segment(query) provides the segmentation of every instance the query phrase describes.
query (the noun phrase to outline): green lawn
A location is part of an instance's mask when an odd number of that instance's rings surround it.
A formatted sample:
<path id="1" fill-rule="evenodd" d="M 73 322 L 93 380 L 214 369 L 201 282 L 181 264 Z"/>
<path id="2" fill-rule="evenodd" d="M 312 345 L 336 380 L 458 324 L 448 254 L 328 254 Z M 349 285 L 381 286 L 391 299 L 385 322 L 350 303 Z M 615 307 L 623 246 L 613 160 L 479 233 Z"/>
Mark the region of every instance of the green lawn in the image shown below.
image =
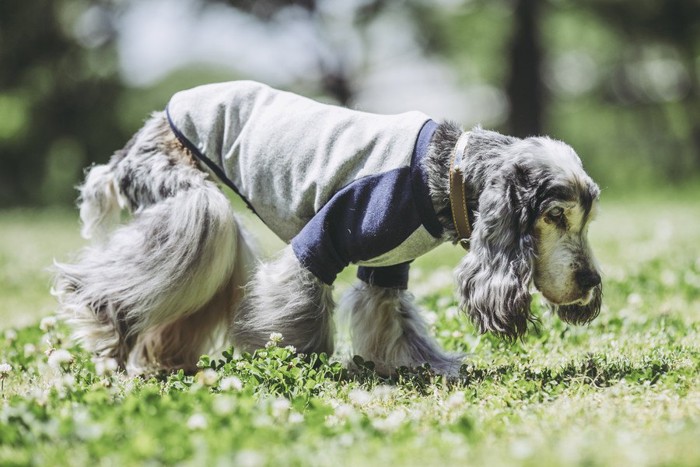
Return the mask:
<path id="1" fill-rule="evenodd" d="M 416 262 L 410 284 L 445 348 L 469 353 L 461 381 L 448 382 L 423 370 L 405 373 L 396 381 L 379 380 L 366 367 L 350 376 L 336 360 L 349 359 L 347 338 L 341 335 L 339 355 L 330 360 L 321 355 L 314 367 L 300 360 L 279 344 L 253 356 L 202 358 L 203 371 L 194 376 L 174 375 L 148 380 L 126 378 L 97 363 L 68 340 L 66 328 L 39 321 L 54 311 L 47 269 L 53 258 L 64 259 L 81 244 L 74 213 L 18 211 L 0 213 L 0 361 L 13 367 L 3 376 L 0 409 L 0 465 L 139 465 L 143 464 L 238 465 L 546 465 L 700 465 L 700 208 L 695 191 L 653 199 L 606 200 L 590 235 L 604 271 L 605 305 L 599 319 L 585 328 L 566 326 L 536 304 L 542 327 L 522 342 L 507 344 L 488 336 L 478 337 L 464 316 L 457 313 L 450 272 L 460 255 L 459 247 L 445 246 Z M 340 276 L 338 293 L 353 281 L 353 270 Z M 280 245 L 264 235 L 269 252 Z"/>

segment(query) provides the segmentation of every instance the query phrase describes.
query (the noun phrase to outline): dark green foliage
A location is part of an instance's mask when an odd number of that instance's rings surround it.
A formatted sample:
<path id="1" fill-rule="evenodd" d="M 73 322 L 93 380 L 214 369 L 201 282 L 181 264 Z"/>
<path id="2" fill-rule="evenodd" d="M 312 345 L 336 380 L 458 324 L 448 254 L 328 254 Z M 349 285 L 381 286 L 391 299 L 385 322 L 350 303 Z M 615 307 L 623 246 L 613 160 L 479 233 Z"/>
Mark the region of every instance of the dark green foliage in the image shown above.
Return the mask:
<path id="1" fill-rule="evenodd" d="M 102 31 L 106 38 L 89 48 L 79 42 L 74 29 L 79 17 L 90 6 L 81 2 L 66 0 L 7 0 L 0 4 L 0 129 L 0 153 L 2 158 L 0 174 L 0 205 L 68 204 L 76 197 L 72 189 L 86 165 L 93 161 L 103 161 L 124 142 L 126 134 L 118 124 L 117 103 L 124 90 L 117 74 L 116 57 L 108 36 L 110 31 Z"/>

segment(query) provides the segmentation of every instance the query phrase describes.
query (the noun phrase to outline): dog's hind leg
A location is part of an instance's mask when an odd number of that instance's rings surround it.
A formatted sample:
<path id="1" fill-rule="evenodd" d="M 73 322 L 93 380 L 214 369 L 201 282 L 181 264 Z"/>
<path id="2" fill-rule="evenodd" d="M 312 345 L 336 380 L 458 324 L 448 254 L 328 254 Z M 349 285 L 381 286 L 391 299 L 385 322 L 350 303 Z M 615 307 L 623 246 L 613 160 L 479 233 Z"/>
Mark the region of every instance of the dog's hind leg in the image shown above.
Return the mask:
<path id="1" fill-rule="evenodd" d="M 349 315 L 353 352 L 365 359 L 374 362 L 376 371 L 384 375 L 393 375 L 397 367 L 404 366 L 413 367 L 428 363 L 435 372 L 451 376 L 457 376 L 463 355 L 446 353 L 430 335 L 426 324 L 420 315 L 420 310 L 414 303 L 412 295 L 404 290 L 374 286 L 361 282 L 346 292 L 341 302 L 340 307 L 344 314 Z"/>
<path id="2" fill-rule="evenodd" d="M 55 293 L 59 299 L 61 312 L 74 327 L 76 336 L 89 349 L 101 356 L 116 358 L 124 367 L 129 362 L 130 372 L 135 373 L 152 369 L 186 367 L 194 364 L 192 355 L 181 353 L 188 361 L 182 361 L 175 355 L 168 355 L 176 345 L 163 345 L 176 339 L 162 334 L 173 330 L 174 323 L 202 312 L 202 330 L 194 329 L 198 321 L 191 319 L 189 333 L 180 333 L 181 337 L 204 340 L 213 328 L 212 321 L 225 326 L 234 310 L 217 308 L 212 304 L 222 302 L 215 296 L 225 287 L 235 288 L 245 283 L 248 275 L 235 262 L 253 255 L 234 216 L 227 198 L 205 174 L 196 168 L 187 152 L 176 142 L 162 113 L 154 116 L 125 151 L 115 154 L 107 169 L 100 168 L 99 179 L 109 181 L 102 186 L 118 189 L 118 196 L 134 215 L 131 221 L 115 229 L 103 242 L 85 249 L 74 264 L 56 264 Z M 98 208 L 90 218 L 101 219 L 100 205 L 109 210 L 111 204 L 92 203 Z M 200 350 L 200 342 L 181 340 L 177 344 Z"/>
<path id="3" fill-rule="evenodd" d="M 293 345 L 299 353 L 324 352 L 331 355 L 334 348 L 334 332 L 332 287 L 323 283 L 299 263 L 289 245 L 276 260 L 260 265 L 246 291 L 246 296 L 235 319 L 231 329 L 232 340 L 237 348 L 244 351 L 251 351 L 262 348 L 269 340 L 272 333 L 280 333 L 283 337 L 282 345 Z"/>
<path id="4" fill-rule="evenodd" d="M 237 224 L 237 231 L 235 259 L 231 273 L 225 282 L 208 302 L 192 313 L 186 314 L 172 321 L 154 325 L 139 335 L 130 354 L 126 366 L 129 373 L 138 373 L 151 362 L 157 362 L 161 368 L 174 369 L 195 370 L 197 361 L 202 354 L 216 350 L 229 345 L 228 332 L 244 294 L 244 285 L 248 282 L 256 260 L 250 241 L 240 223 Z"/>

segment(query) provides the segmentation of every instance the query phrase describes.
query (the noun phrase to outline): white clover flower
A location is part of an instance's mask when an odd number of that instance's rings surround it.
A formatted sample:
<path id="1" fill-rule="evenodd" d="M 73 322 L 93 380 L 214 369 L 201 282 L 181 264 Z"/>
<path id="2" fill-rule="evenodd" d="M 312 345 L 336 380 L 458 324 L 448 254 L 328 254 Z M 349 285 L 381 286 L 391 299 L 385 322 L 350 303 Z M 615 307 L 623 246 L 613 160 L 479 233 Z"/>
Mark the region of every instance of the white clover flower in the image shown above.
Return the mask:
<path id="1" fill-rule="evenodd" d="M 64 374 L 60 381 L 60 384 L 63 388 L 70 389 L 74 388 L 76 382 L 75 377 L 71 374 Z"/>
<path id="2" fill-rule="evenodd" d="M 242 450 L 236 455 L 235 460 L 232 464 L 241 467 L 257 467 L 265 465 L 265 460 L 263 456 L 256 451 L 248 450 Z"/>
<path id="3" fill-rule="evenodd" d="M 361 389 L 353 389 L 348 393 L 348 397 L 350 401 L 354 404 L 358 406 L 364 406 L 370 403 L 372 399 L 372 397 L 369 392 Z"/>
<path id="4" fill-rule="evenodd" d="M 91 420 L 90 415 L 86 409 L 76 409 L 73 415 L 73 421 L 76 435 L 82 440 L 94 440 L 102 436 L 103 430 L 100 425 Z"/>
<path id="5" fill-rule="evenodd" d="M 36 404 L 43 407 L 47 405 L 49 394 L 49 390 L 46 388 L 34 388 L 30 390 L 29 395 L 30 398 L 33 399 Z"/>
<path id="6" fill-rule="evenodd" d="M 273 416 L 277 418 L 281 417 L 287 413 L 291 407 L 291 404 L 289 400 L 285 398 L 279 398 L 272 401 L 271 408 Z"/>
<path id="7" fill-rule="evenodd" d="M 288 420 L 289 423 L 294 425 L 303 423 L 304 419 L 303 415 L 297 412 L 294 412 L 289 415 Z"/>
<path id="8" fill-rule="evenodd" d="M 677 274 L 673 271 L 665 269 L 661 272 L 660 279 L 663 284 L 668 287 L 676 286 L 678 283 L 678 278 Z"/>
<path id="9" fill-rule="evenodd" d="M 337 416 L 333 415 L 329 415 L 325 417 L 324 424 L 326 427 L 330 428 L 338 426 L 340 424 L 340 420 Z"/>
<path id="10" fill-rule="evenodd" d="M 445 311 L 445 316 L 449 319 L 455 319 L 459 317 L 460 311 L 459 313 L 459 308 L 456 306 L 449 306 Z"/>
<path id="11" fill-rule="evenodd" d="M 439 297 L 436 303 L 436 304 L 439 309 L 443 309 L 449 306 L 452 302 L 452 298 L 449 296 L 443 296 Z"/>
<path id="12" fill-rule="evenodd" d="M 52 368 L 59 369 L 65 364 L 70 364 L 74 359 L 73 355 L 68 351 L 64 349 L 54 349 L 50 353 L 48 357 L 48 363 Z"/>
<path id="13" fill-rule="evenodd" d="M 292 345 L 288 345 L 284 347 L 287 350 L 291 353 L 296 353 L 297 351 L 296 347 Z"/>
<path id="14" fill-rule="evenodd" d="M 630 306 L 637 307 L 642 305 L 644 300 L 643 299 L 641 295 L 637 293 L 632 293 L 627 297 L 627 301 Z"/>
<path id="15" fill-rule="evenodd" d="M 230 376 L 222 379 L 219 384 L 221 390 L 226 391 L 234 390 L 235 391 L 241 391 L 243 388 L 243 383 L 238 377 L 234 376 Z"/>
<path id="16" fill-rule="evenodd" d="M 273 418 L 265 414 L 261 414 L 252 419 L 253 426 L 258 428 L 267 427 L 274 425 L 276 423 L 273 419 Z"/>
<path id="17" fill-rule="evenodd" d="M 13 329 L 7 329 L 4 334 L 5 339 L 10 343 L 14 342 L 17 338 L 17 332 Z"/>
<path id="18" fill-rule="evenodd" d="M 215 398 L 212 405 L 214 412 L 220 416 L 225 416 L 231 414 L 235 408 L 235 399 L 229 396 L 220 396 Z"/>
<path id="19" fill-rule="evenodd" d="M 353 445 L 355 441 L 355 440 L 354 436 L 350 433 L 344 433 L 338 438 L 338 442 L 341 446 L 345 447 L 349 447 Z"/>
<path id="20" fill-rule="evenodd" d="M 283 335 L 281 333 L 277 332 L 272 332 L 269 337 L 269 339 L 267 343 L 266 344 L 266 348 L 273 347 L 277 346 L 283 339 Z"/>
<path id="21" fill-rule="evenodd" d="M 390 386 L 383 384 L 377 386 L 372 390 L 371 395 L 372 399 L 383 401 L 387 401 L 390 400 L 395 390 Z"/>
<path id="22" fill-rule="evenodd" d="M 347 404 L 339 404 L 335 409 L 335 416 L 341 419 L 345 419 L 350 417 L 355 414 L 355 410 L 351 405 Z"/>
<path id="23" fill-rule="evenodd" d="M 212 386 L 216 384 L 218 380 L 218 375 L 216 371 L 210 368 L 206 368 L 196 374 L 195 379 L 196 381 L 205 386 Z"/>
<path id="24" fill-rule="evenodd" d="M 386 418 L 382 419 L 376 419 L 372 421 L 372 426 L 379 431 L 387 432 L 391 432 L 395 431 L 400 428 L 404 421 L 406 417 L 405 413 L 400 410 L 396 410 L 389 414 Z"/>
<path id="25" fill-rule="evenodd" d="M 438 316 L 436 312 L 431 310 L 423 311 L 423 315 L 427 324 L 430 325 L 434 325 L 438 320 Z"/>
<path id="26" fill-rule="evenodd" d="M 31 343 L 26 343 L 23 348 L 24 356 L 27 357 L 33 356 L 36 352 L 36 347 L 35 345 Z"/>
<path id="27" fill-rule="evenodd" d="M 199 430 L 206 429 L 208 425 L 207 419 L 204 415 L 200 413 L 196 413 L 189 418 L 187 422 L 187 427 L 192 430 Z"/>
<path id="28" fill-rule="evenodd" d="M 529 440 L 523 439 L 517 439 L 512 442 L 510 446 L 511 455 L 517 459 L 524 459 L 531 456 L 535 452 L 535 448 Z"/>
<path id="29" fill-rule="evenodd" d="M 446 431 L 441 433 L 440 437 L 441 441 L 457 446 L 462 446 L 464 442 L 464 438 L 460 435 L 456 433 L 450 431 Z"/>
<path id="30" fill-rule="evenodd" d="M 95 365 L 95 369 L 96 373 L 100 376 L 107 376 L 117 371 L 118 367 L 118 362 L 113 358 L 94 358 L 93 361 Z"/>
<path id="31" fill-rule="evenodd" d="M 446 404 L 449 409 L 456 409 L 460 407 L 464 404 L 465 400 L 465 394 L 462 392 L 456 392 L 451 394 L 447 400 Z"/>
<path id="32" fill-rule="evenodd" d="M 42 319 L 39 326 L 42 331 L 47 332 L 51 331 L 52 330 L 56 327 L 57 321 L 55 317 L 54 316 L 50 316 Z"/>
<path id="33" fill-rule="evenodd" d="M 0 377 L 4 377 L 12 371 L 12 367 L 9 363 L 5 362 L 1 363 L 0 364 Z"/>

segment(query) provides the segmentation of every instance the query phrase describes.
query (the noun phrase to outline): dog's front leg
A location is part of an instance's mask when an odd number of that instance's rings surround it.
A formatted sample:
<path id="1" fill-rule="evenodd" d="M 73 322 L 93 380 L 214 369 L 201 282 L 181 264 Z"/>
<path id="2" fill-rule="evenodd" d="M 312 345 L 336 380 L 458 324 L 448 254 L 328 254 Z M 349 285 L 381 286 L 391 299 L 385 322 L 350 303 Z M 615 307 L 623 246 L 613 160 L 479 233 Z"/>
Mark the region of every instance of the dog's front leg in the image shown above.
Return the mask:
<path id="1" fill-rule="evenodd" d="M 368 273 L 370 268 L 360 268 L 358 275 L 363 280 L 348 291 L 342 299 L 341 307 L 349 316 L 353 348 L 354 353 L 374 363 L 378 373 L 385 375 L 393 375 L 397 367 L 403 366 L 414 367 L 427 363 L 437 373 L 454 376 L 458 374 L 463 356 L 459 354 L 451 354 L 444 351 L 429 333 L 428 327 L 410 293 L 399 287 L 384 287 L 379 279 L 383 268 L 372 268 L 372 273 Z M 383 285 L 393 285 L 388 282 Z M 406 276 L 408 267 L 406 263 Z"/>
<path id="2" fill-rule="evenodd" d="M 332 286 L 325 284 L 300 264 L 289 245 L 277 259 L 259 266 L 251 282 L 246 289 L 246 295 L 240 309 L 234 319 L 231 332 L 234 346 L 243 351 L 253 351 L 264 347 L 269 340 L 271 333 L 280 333 L 283 337 L 282 345 L 293 345 L 299 353 L 324 352 L 331 355 L 334 348 L 334 335 Z"/>

